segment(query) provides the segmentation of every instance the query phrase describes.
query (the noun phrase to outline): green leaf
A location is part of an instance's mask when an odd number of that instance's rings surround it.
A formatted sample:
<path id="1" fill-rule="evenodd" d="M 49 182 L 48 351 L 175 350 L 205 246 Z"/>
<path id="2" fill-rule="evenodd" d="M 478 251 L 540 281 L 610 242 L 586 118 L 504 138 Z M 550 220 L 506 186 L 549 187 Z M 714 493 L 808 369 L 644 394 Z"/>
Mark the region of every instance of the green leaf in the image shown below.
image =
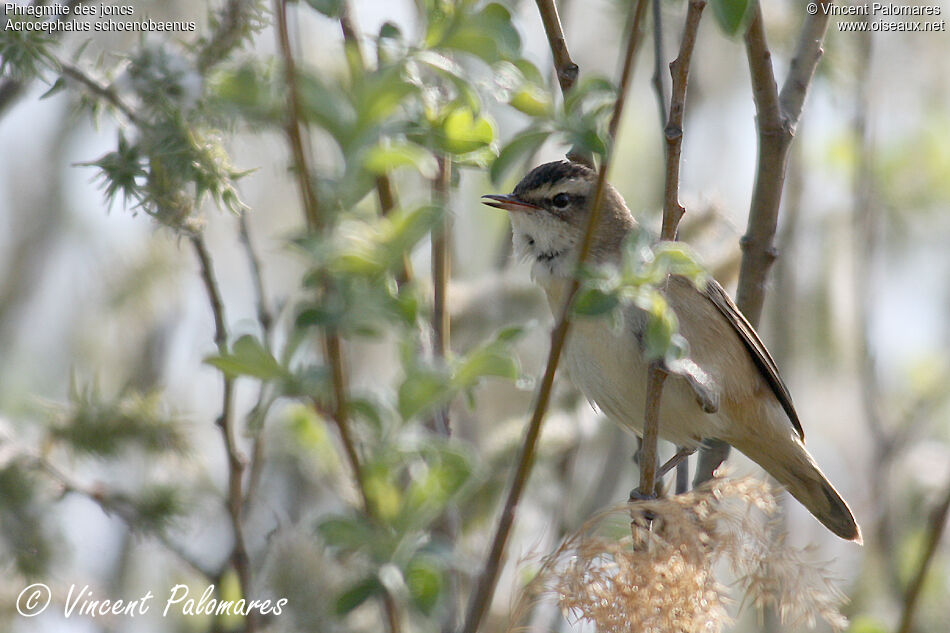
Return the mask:
<path id="1" fill-rule="evenodd" d="M 283 378 L 287 375 L 286 371 L 255 337 L 247 334 L 235 341 L 230 352 L 222 355 L 211 356 L 204 359 L 206 363 L 216 367 L 230 377 L 249 376 L 264 380 L 271 380 Z"/>
<path id="2" fill-rule="evenodd" d="M 442 147 L 445 151 L 454 154 L 466 154 L 480 149 L 489 145 L 495 139 L 495 131 L 493 123 L 488 119 L 482 116 L 476 116 L 472 110 L 466 107 L 456 107 L 447 114 L 442 121 L 440 128 L 440 139 Z"/>
<path id="3" fill-rule="evenodd" d="M 585 288 L 578 292 L 577 296 L 574 303 L 574 312 L 579 315 L 586 316 L 599 316 L 609 312 L 616 308 L 619 304 L 619 299 L 617 295 L 613 293 L 608 293 L 596 288 Z"/>
<path id="4" fill-rule="evenodd" d="M 369 171 L 378 175 L 386 174 L 400 167 L 411 167 L 415 169 L 425 178 L 430 179 L 434 178 L 437 172 L 437 162 L 430 152 L 417 145 L 406 142 L 401 143 L 396 142 L 375 146 L 368 151 L 364 158 L 364 167 Z"/>
<path id="5" fill-rule="evenodd" d="M 496 185 L 500 184 L 507 174 L 518 162 L 534 152 L 545 142 L 550 133 L 545 130 L 540 130 L 533 128 L 529 128 L 514 137 L 501 151 L 492 164 L 490 171 L 491 182 Z"/>
<path id="6" fill-rule="evenodd" d="M 472 54 L 489 63 L 508 58 L 513 58 L 519 55 L 521 45 L 520 36 L 512 23 L 510 11 L 503 5 L 496 3 L 489 3 L 482 10 L 470 15 L 461 11 L 447 18 L 430 20 L 426 43 L 433 48 L 449 49 Z"/>
<path id="7" fill-rule="evenodd" d="M 474 385 L 480 378 L 490 376 L 515 380 L 520 376 L 519 365 L 512 355 L 497 345 L 489 345 L 474 350 L 468 354 L 458 367 L 453 378 L 453 383 L 460 388 L 467 388 Z"/>
<path id="8" fill-rule="evenodd" d="M 325 16 L 332 18 L 337 18 L 341 15 L 342 0 L 305 0 L 307 4 Z"/>
<path id="9" fill-rule="evenodd" d="M 407 376 L 398 389 L 398 409 L 402 418 L 407 419 L 441 402 L 450 395 L 451 384 L 447 375 L 438 371 L 415 368 Z"/>
<path id="10" fill-rule="evenodd" d="M 438 561 L 431 556 L 419 555 L 410 560 L 405 572 L 406 583 L 408 588 L 412 604 L 424 614 L 429 615 L 437 604 L 443 588 L 443 576 L 441 567 Z"/>
<path id="11" fill-rule="evenodd" d="M 744 31 L 751 16 L 751 10 L 755 3 L 755 0 L 711 0 L 712 8 L 717 22 L 724 33 L 731 37 L 735 36 Z"/>
<path id="12" fill-rule="evenodd" d="M 334 606 L 334 610 L 337 615 L 344 615 L 352 611 L 358 607 L 370 597 L 381 594 L 384 590 L 383 586 L 377 577 L 373 575 L 360 580 L 338 596 Z"/>
<path id="13" fill-rule="evenodd" d="M 58 77 L 49 89 L 42 94 L 39 98 L 41 100 L 46 99 L 50 97 L 63 90 L 66 86 L 66 80 L 62 77 Z"/>
<path id="14" fill-rule="evenodd" d="M 671 309 L 661 293 L 655 290 L 649 293 L 644 305 L 639 306 L 648 312 L 648 320 L 644 338 L 646 358 L 650 360 L 666 358 L 674 346 L 674 336 L 678 331 L 678 322 L 675 314 Z"/>
<path id="15" fill-rule="evenodd" d="M 340 516 L 324 519 L 317 527 L 317 533 L 327 546 L 339 549 L 346 552 L 353 552 L 371 545 L 375 539 L 374 530 L 362 519 Z"/>

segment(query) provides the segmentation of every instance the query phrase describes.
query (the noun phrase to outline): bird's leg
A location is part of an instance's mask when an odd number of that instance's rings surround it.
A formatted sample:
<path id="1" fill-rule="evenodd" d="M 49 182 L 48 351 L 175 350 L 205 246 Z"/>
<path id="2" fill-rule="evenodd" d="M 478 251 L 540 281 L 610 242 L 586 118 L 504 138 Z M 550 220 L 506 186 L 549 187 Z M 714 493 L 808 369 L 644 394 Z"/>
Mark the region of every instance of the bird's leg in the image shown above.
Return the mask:
<path id="1" fill-rule="evenodd" d="M 714 413 L 719 410 L 720 396 L 720 387 L 711 376 L 698 365 L 688 358 L 664 362 L 666 370 L 670 373 L 682 376 L 693 391 L 698 403 L 705 413 Z"/>
<path id="2" fill-rule="evenodd" d="M 660 468 L 657 474 L 657 478 L 661 478 L 668 472 L 677 466 L 678 464 L 691 455 L 696 452 L 697 448 L 680 447 L 678 451 L 664 464 Z"/>

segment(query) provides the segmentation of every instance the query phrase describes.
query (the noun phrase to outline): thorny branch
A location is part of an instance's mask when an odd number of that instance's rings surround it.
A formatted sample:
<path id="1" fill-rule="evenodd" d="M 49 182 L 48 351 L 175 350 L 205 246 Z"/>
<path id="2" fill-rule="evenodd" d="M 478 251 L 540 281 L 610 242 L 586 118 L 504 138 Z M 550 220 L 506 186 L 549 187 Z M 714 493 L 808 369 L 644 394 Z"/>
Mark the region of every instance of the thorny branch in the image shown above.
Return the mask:
<path id="1" fill-rule="evenodd" d="M 234 541 L 232 553 L 232 563 L 238 576 L 243 596 L 251 596 L 251 570 L 243 527 L 243 478 L 245 458 L 238 449 L 234 426 L 234 379 L 223 373 L 222 409 L 217 421 L 221 431 L 228 462 L 228 481 L 227 504 Z M 214 340 L 220 354 L 226 354 L 228 336 L 223 303 L 210 255 L 202 234 L 197 234 L 190 238 L 199 262 L 200 273 L 210 305 L 214 321 Z M 248 612 L 246 631 L 253 632 L 257 625 L 257 615 Z"/>
<path id="2" fill-rule="evenodd" d="M 541 381 L 524 441 L 518 456 L 516 470 L 497 525 L 488 556 L 471 598 L 462 633 L 475 633 L 489 607 L 500 571 L 502 558 L 515 517 L 516 510 L 532 467 L 542 424 L 550 401 L 554 378 L 571 322 L 570 317 L 573 301 L 581 283 L 576 275 L 569 286 L 561 312 L 551 336 L 551 345 L 544 374 Z M 632 76 L 635 55 L 640 43 L 642 17 L 648 0 L 639 0 L 632 14 L 617 98 L 609 125 L 607 152 L 601 163 L 585 232 L 579 247 L 578 266 L 582 266 L 588 257 L 604 198 L 607 172 L 610 166 L 618 128 Z"/>

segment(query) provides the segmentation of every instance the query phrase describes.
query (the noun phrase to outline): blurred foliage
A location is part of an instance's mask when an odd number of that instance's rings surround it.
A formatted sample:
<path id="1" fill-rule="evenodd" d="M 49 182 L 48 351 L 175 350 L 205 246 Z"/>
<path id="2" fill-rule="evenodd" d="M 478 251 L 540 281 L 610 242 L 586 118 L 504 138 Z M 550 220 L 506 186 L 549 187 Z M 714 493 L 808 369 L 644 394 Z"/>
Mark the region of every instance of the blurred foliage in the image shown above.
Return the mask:
<path id="1" fill-rule="evenodd" d="M 606 130 L 617 86 L 588 70 L 560 104 L 556 83 L 526 55 L 513 4 L 467 0 L 418 0 L 412 33 L 389 21 L 363 39 L 366 68 L 342 42 L 327 43 L 336 66 L 311 54 L 297 57 L 297 72 L 288 85 L 279 53 L 242 50 L 274 17 L 259 1 L 224 2 L 193 41 L 139 39 L 119 55 L 67 54 L 58 39 L 29 30 L 0 32 L 0 80 L 47 82 L 49 98 L 66 96 L 95 122 L 111 116 L 118 128 L 109 151 L 82 164 L 95 169 L 106 198 L 146 214 L 175 238 L 202 236 L 209 208 L 226 210 L 211 222 L 250 212 L 238 190 L 267 163 L 242 165 L 230 155 L 237 134 L 281 139 L 292 121 L 287 92 L 298 91 L 302 127 L 312 136 L 317 168 L 290 176 L 313 183 L 323 221 L 321 231 L 280 233 L 285 253 L 296 266 L 289 296 L 264 296 L 277 307 L 274 322 L 224 321 L 229 335 L 214 352 L 209 328 L 202 369 L 242 392 L 231 418 L 238 449 L 247 459 L 241 500 L 256 590 L 291 598 L 288 630 L 380 630 L 379 598 L 392 598 L 412 631 L 440 631 L 467 594 L 509 470 L 523 421 L 479 395 L 504 383 L 510 391 L 528 384 L 517 347 L 537 333 L 519 313 L 514 325 L 492 312 L 504 291 L 471 301 L 488 315 L 477 340 L 434 353 L 433 284 L 426 274 L 405 275 L 406 262 L 425 262 L 431 233 L 452 217 L 433 191 L 441 160 L 450 165 L 456 195 L 460 170 L 484 173 L 497 185 L 536 161 L 546 144 L 572 148 L 600 159 L 606 154 Z M 15 584 L 70 568 L 54 510 L 68 497 L 80 497 L 133 532 L 157 540 L 179 564 L 192 593 L 215 580 L 223 600 L 242 595 L 226 512 L 234 512 L 219 446 L 205 452 L 201 443 L 229 418 L 204 419 L 182 410 L 160 384 L 106 389 L 74 380 L 62 403 L 33 408 L 0 438 L 0 555 Z M 702 287 L 708 278 L 694 253 L 680 243 L 653 244 L 645 232 L 631 237 L 619 270 L 584 269 L 574 317 L 607 319 L 619 328 L 623 305 L 637 305 L 647 316 L 646 353 L 673 366 L 690 353 L 659 288 L 671 273 Z M 873 162 L 876 202 L 889 213 L 891 230 L 944 209 L 948 193 L 947 119 L 940 110 L 908 136 L 880 141 Z M 893 586 L 904 589 L 920 556 L 923 520 L 933 492 L 911 480 L 900 507 L 908 523 L 895 529 Z M 939 363 L 906 371 L 907 393 L 887 395 L 911 412 L 945 420 L 946 367 Z M 359 469 L 354 474 L 335 409 L 334 371 L 318 344 L 329 332 L 342 338 L 355 368 L 372 376 L 351 388 L 342 408 Z M 864 150 L 860 139 L 841 133 L 824 138 L 822 150 L 843 181 Z M 743 0 L 713 0 L 710 5 L 720 31 L 737 39 L 748 23 L 755 3 Z M 340 0 L 293 2 L 300 17 L 337 32 L 344 5 Z M 822 353 L 831 358 L 843 345 L 833 322 L 834 298 L 823 288 L 812 291 L 821 310 Z M 381 215 L 372 209 L 382 177 L 410 183 L 408 201 Z M 572 446 L 541 455 L 542 466 L 565 480 L 577 448 Z M 889 613 L 856 616 L 850 630 L 865 633 L 888 630 Z M 923 598 L 936 605 L 948 590 L 941 560 Z M 178 626 L 240 630 L 246 619 L 221 618 Z M 210 532 L 217 549 L 196 561 L 191 541 Z M 553 515 L 567 514 L 565 492 L 546 489 Z M 461 427 L 449 438 L 433 430 L 442 414 Z M 726 83 L 698 75 L 691 96 Z M 131 295 L 158 266 L 150 264 L 128 284 Z M 356 353 L 384 348 L 393 367 Z M 231 313 L 234 289 L 227 289 L 222 313 Z M 666 3 L 663 11 L 680 11 L 683 3 Z M 220 269 L 232 260 L 213 252 Z M 114 368 L 76 368 L 80 375 Z M 218 392 L 200 396 L 219 404 Z"/>

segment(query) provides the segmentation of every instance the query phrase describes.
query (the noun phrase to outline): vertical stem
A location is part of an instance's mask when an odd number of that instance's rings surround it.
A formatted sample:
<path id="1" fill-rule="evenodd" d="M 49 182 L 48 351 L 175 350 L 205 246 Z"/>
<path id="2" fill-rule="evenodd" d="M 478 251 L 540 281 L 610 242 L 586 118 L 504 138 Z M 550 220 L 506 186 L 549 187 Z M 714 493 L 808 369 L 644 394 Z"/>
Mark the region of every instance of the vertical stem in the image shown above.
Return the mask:
<path id="1" fill-rule="evenodd" d="M 665 58 L 663 50 L 662 13 L 661 0 L 652 0 L 652 9 L 654 40 L 654 72 L 652 78 L 652 83 L 657 101 L 661 129 L 665 129 L 668 120 L 666 90 L 662 70 L 663 62 Z"/>
<path id="2" fill-rule="evenodd" d="M 445 155 L 437 156 L 438 170 L 433 186 L 434 202 L 442 208 L 442 216 L 437 225 L 432 229 L 431 240 L 431 258 L 433 289 L 433 354 L 437 362 L 445 364 L 449 347 L 450 327 L 447 300 L 449 274 L 449 252 L 450 226 L 448 214 L 448 206 L 452 164 Z M 433 421 L 434 431 L 448 437 L 451 433 L 447 404 L 437 412 Z"/>
<path id="3" fill-rule="evenodd" d="M 286 129 L 297 170 L 297 181 L 301 196 L 305 219 L 309 230 L 315 232 L 326 226 L 327 222 L 320 213 L 319 202 L 313 187 L 302 127 L 303 115 L 298 89 L 294 58 L 290 43 L 286 11 L 287 0 L 274 0 L 274 6 L 278 36 L 278 43 L 282 58 L 289 96 L 290 116 Z M 345 368 L 340 336 L 335 326 L 325 327 L 323 345 L 324 356 L 331 370 L 333 397 L 333 406 L 329 416 L 338 429 L 347 459 L 353 472 L 354 479 L 366 515 L 374 519 L 374 511 L 369 499 L 362 473 L 362 468 L 349 425 L 347 387 Z M 401 625 L 395 601 L 389 591 L 383 591 L 381 596 L 384 616 L 390 633 L 399 633 Z M 348 7 L 343 7 L 344 22 L 343 26 L 344 36 L 355 39 L 356 35 L 350 23 Z M 358 44 L 350 46 L 353 58 L 361 65 Z M 325 290 L 329 290 L 330 281 L 324 277 L 322 281 Z M 355 73 L 358 69 L 356 64 L 351 61 L 351 68 Z M 319 403 L 315 401 L 313 405 L 319 408 Z"/>
<path id="4" fill-rule="evenodd" d="M 304 211 L 308 228 L 313 231 L 322 224 L 317 196 L 312 182 L 301 125 L 304 119 L 301 100 L 299 95 L 296 66 L 291 47 L 287 18 L 287 0 L 274 0 L 274 8 L 278 37 L 278 44 L 282 58 L 285 82 L 287 86 L 289 106 L 289 119 L 285 124 L 285 131 L 291 146 Z"/>
<path id="5" fill-rule="evenodd" d="M 922 559 L 915 575 L 906 591 L 900 623 L 897 629 L 897 633 L 910 633 L 912 629 L 913 619 L 919 596 L 931 564 L 934 558 L 950 514 L 950 482 L 948 482 L 942 500 L 934 509 L 930 517 Z"/>
<path id="6" fill-rule="evenodd" d="M 570 325 L 570 315 L 573 301 L 579 287 L 579 278 L 575 275 L 567 291 L 564 304 L 551 336 L 551 347 L 526 434 L 518 456 L 516 468 L 482 572 L 479 577 L 471 599 L 462 632 L 476 633 L 490 605 L 501 567 L 501 562 L 510 534 L 517 508 L 533 464 L 542 425 L 550 400 L 554 378 Z M 584 264 L 589 254 L 604 198 L 607 171 L 609 170 L 619 122 L 623 112 L 627 91 L 631 81 L 635 55 L 640 43 L 642 17 L 647 0 L 638 0 L 632 16 L 617 98 L 609 125 L 608 148 L 600 167 L 591 208 L 578 256 L 578 269 Z"/>
<path id="7" fill-rule="evenodd" d="M 830 17 L 832 0 L 819 0 L 817 13 L 805 17 L 794 57 L 781 92 L 777 88 L 770 53 L 766 39 L 761 3 L 756 2 L 753 15 L 744 39 L 750 71 L 758 137 L 758 162 L 746 233 L 740 242 L 743 252 L 736 303 L 753 327 L 759 325 L 768 273 L 777 256 L 773 242 L 787 165 L 788 153 L 807 93 L 822 53 L 822 44 Z M 729 445 L 717 440 L 710 440 L 701 452 L 694 483 L 700 483 L 708 479 L 729 453 Z"/>
<path id="8" fill-rule="evenodd" d="M 222 410 L 216 422 L 221 432 L 228 462 L 228 481 L 227 504 L 234 542 L 231 557 L 232 563 L 238 576 L 243 599 L 251 600 L 251 574 L 249 558 L 243 528 L 243 474 L 246 460 L 238 448 L 234 428 L 234 380 L 223 373 Z M 223 302 L 215 274 L 211 257 L 202 234 L 191 236 L 191 241 L 198 259 L 201 276 L 210 305 L 214 321 L 214 340 L 220 354 L 226 354 L 228 337 Z M 251 609 L 247 615 L 245 630 L 251 633 L 257 629 L 257 613 Z"/>
<path id="9" fill-rule="evenodd" d="M 664 203 L 661 240 L 675 240 L 677 226 L 685 211 L 678 199 L 684 112 L 689 70 L 699 24 L 706 0 L 691 0 L 688 5 L 687 14 L 678 56 L 670 65 L 672 88 L 668 122 L 664 130 L 666 142 L 666 167 Z M 650 367 L 647 380 L 647 394 L 644 416 L 644 430 L 640 461 L 640 495 L 653 496 L 655 487 L 659 417 L 662 390 L 666 375 L 662 368 L 662 361 L 654 361 Z"/>

